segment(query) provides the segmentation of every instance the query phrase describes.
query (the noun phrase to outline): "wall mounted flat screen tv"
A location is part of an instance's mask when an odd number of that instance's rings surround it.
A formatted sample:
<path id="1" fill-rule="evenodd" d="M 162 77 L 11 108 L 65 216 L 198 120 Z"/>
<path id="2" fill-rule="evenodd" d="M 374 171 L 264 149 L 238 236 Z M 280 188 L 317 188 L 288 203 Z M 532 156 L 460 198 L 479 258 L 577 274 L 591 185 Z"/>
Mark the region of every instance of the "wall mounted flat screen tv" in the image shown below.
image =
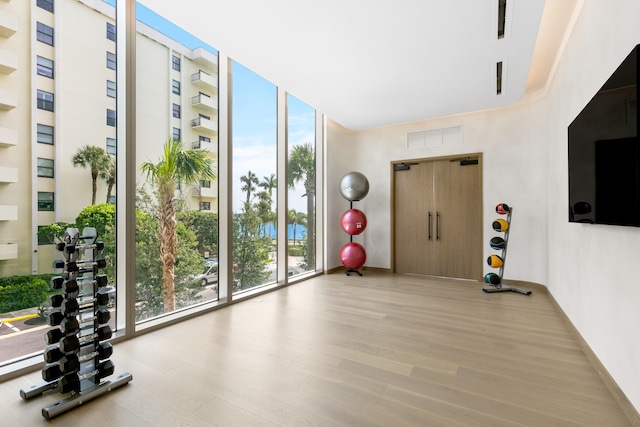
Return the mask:
<path id="1" fill-rule="evenodd" d="M 638 111 L 637 106 L 639 74 L 640 45 L 637 45 L 568 127 L 569 218 L 570 222 L 590 223 L 640 227 L 640 140 L 638 134 Z"/>

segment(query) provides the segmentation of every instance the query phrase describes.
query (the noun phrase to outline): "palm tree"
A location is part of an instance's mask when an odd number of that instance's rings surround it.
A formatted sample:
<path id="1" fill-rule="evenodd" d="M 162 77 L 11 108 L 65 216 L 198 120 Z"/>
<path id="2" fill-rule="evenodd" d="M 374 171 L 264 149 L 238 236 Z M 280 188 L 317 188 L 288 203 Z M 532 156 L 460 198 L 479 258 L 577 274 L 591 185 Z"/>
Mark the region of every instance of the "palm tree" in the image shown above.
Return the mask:
<path id="1" fill-rule="evenodd" d="M 315 182 L 316 178 L 315 161 L 315 155 L 312 143 L 306 143 L 298 145 L 294 145 L 290 154 L 288 168 L 288 186 L 293 189 L 298 182 L 302 182 L 305 189 L 305 193 L 303 197 L 307 196 L 307 265 L 315 269 Z"/>
<path id="2" fill-rule="evenodd" d="M 277 188 L 277 179 L 275 175 L 276 174 L 272 174 L 268 177 L 264 176 L 263 181 L 258 184 L 258 185 L 266 191 L 269 195 L 271 198 L 273 195 L 273 189 Z"/>
<path id="3" fill-rule="evenodd" d="M 246 191 L 247 193 L 246 203 L 248 204 L 250 201 L 252 192 L 256 191 L 256 185 L 260 184 L 257 177 L 252 171 L 248 171 L 246 175 L 240 177 L 240 181 L 245 184 L 241 188 L 242 191 Z"/>
<path id="4" fill-rule="evenodd" d="M 293 233 L 294 247 L 296 244 L 296 225 L 298 214 L 296 210 L 291 208 L 288 212 L 287 221 L 287 223 L 293 225 Z"/>
<path id="5" fill-rule="evenodd" d="M 178 183 L 189 185 L 202 179 L 209 180 L 216 179 L 213 160 L 207 156 L 207 151 L 190 149 L 184 150 L 181 141 L 174 139 L 169 139 L 164 146 L 163 153 L 157 164 L 146 162 L 141 165 L 141 170 L 152 184 L 157 185 L 158 201 L 158 227 L 160 238 L 160 255 L 162 262 L 163 288 L 163 300 L 164 312 L 175 311 L 175 304 L 174 271 L 177 252 L 177 242 L 176 227 L 177 223 L 174 199 L 175 190 Z"/>
<path id="6" fill-rule="evenodd" d="M 100 172 L 100 176 L 104 179 L 107 184 L 107 188 L 106 203 L 110 203 L 110 200 L 113 187 L 115 183 L 116 177 L 116 162 L 114 156 L 108 156 L 109 160 L 108 168 Z"/>
<path id="7" fill-rule="evenodd" d="M 109 166 L 109 156 L 103 148 L 96 146 L 86 145 L 78 149 L 72 160 L 74 167 L 81 167 L 90 169 L 92 181 L 92 205 L 96 204 L 97 183 L 97 179 L 100 172 L 107 170 Z"/>

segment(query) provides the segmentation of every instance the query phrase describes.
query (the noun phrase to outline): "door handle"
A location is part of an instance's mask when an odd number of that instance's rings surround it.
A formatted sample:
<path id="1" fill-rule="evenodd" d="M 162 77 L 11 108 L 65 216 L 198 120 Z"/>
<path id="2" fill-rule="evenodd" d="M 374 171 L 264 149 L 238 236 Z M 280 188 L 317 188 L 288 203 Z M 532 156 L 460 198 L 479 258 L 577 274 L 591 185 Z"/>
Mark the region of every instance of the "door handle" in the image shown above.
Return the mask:
<path id="1" fill-rule="evenodd" d="M 432 215 L 430 211 L 428 213 L 428 240 L 431 240 L 432 238 L 431 231 Z"/>
<path id="2" fill-rule="evenodd" d="M 439 240 L 439 221 L 440 215 L 438 211 L 436 214 L 436 240 Z"/>

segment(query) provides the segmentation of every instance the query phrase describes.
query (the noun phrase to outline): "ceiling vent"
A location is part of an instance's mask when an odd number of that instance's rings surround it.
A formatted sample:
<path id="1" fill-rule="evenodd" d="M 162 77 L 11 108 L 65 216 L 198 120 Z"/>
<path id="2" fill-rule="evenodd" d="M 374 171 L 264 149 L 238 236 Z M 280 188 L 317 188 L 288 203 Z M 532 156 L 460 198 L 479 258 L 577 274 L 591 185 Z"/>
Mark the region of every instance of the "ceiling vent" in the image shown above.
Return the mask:
<path id="1" fill-rule="evenodd" d="M 498 0 L 498 11 L 497 34 L 497 38 L 500 39 L 504 38 L 505 34 L 506 18 L 506 0 Z"/>

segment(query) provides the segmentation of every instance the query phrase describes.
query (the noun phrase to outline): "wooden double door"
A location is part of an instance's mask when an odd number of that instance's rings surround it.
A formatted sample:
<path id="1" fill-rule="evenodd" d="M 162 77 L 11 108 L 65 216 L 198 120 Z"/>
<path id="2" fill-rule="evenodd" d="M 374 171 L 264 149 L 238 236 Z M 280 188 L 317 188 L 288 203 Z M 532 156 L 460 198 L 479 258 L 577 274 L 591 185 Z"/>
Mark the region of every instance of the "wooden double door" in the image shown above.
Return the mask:
<path id="1" fill-rule="evenodd" d="M 418 161 L 394 166 L 393 248 L 394 272 L 480 280 L 482 272 L 482 179 L 480 154 L 463 157 Z"/>

